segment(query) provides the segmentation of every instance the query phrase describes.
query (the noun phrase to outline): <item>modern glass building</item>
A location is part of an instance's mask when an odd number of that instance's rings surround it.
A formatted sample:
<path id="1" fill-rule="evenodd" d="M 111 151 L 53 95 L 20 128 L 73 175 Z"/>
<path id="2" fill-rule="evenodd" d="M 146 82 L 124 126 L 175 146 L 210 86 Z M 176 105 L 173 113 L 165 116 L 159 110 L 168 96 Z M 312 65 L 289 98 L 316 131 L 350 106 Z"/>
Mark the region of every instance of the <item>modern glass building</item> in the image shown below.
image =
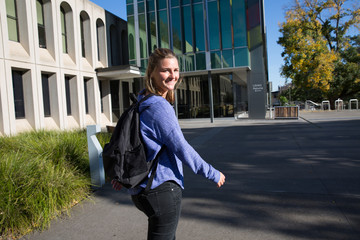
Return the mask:
<path id="1" fill-rule="evenodd" d="M 179 118 L 207 118 L 235 116 L 236 117 L 247 116 L 251 118 L 265 118 L 268 92 L 267 82 L 267 60 L 263 0 L 127 0 L 129 64 L 139 66 L 143 73 L 146 67 L 149 54 L 157 47 L 170 48 L 177 54 L 181 73 L 183 80 L 176 93 L 177 98 L 175 106 Z"/>

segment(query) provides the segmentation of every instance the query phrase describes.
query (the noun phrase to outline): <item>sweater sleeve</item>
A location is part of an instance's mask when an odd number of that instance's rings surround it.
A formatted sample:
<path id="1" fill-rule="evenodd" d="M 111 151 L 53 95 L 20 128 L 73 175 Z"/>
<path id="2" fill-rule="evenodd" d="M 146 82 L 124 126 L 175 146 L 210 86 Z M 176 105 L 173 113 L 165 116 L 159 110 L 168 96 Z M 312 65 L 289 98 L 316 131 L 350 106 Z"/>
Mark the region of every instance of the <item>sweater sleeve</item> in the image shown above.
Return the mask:
<path id="1" fill-rule="evenodd" d="M 201 175 L 208 179 L 214 181 L 216 184 L 220 179 L 220 172 L 211 165 L 201 158 L 201 157 L 194 149 L 185 139 L 180 127 L 173 108 L 167 101 L 161 101 L 152 109 L 153 119 L 154 120 L 153 125 L 154 129 L 159 141 L 165 145 L 175 156 L 178 159 L 187 166 L 191 168 L 194 173 Z"/>

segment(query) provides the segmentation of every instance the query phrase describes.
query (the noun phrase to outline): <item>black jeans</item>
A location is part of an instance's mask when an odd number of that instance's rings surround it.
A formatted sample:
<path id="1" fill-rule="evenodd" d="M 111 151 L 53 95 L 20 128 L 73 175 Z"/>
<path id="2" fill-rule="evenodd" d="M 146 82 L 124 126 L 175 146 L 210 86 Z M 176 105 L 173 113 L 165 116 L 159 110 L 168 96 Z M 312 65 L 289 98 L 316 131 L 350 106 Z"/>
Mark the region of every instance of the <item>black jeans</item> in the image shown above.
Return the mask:
<path id="1" fill-rule="evenodd" d="M 175 240 L 176 231 L 181 211 L 181 207 L 182 191 L 181 187 L 177 184 L 173 182 L 169 181 L 162 184 L 156 188 L 151 190 L 146 193 L 141 193 L 137 195 L 132 195 L 132 200 L 137 208 L 146 214 L 148 218 L 148 240 Z"/>

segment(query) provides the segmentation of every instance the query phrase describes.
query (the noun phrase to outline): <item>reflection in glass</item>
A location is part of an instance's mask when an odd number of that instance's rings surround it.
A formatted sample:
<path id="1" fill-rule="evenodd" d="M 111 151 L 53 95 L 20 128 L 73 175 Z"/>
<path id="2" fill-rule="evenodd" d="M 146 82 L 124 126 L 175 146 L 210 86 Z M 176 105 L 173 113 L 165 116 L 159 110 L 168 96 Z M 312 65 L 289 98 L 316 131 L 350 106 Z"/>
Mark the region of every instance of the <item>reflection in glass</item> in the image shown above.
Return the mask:
<path id="1" fill-rule="evenodd" d="M 155 12 L 151 12 L 147 14 L 148 18 L 148 30 L 150 30 L 150 37 L 149 41 L 150 50 L 151 52 L 157 48 L 156 27 L 155 16 Z"/>
<path id="2" fill-rule="evenodd" d="M 165 9 L 166 9 L 167 5 L 167 0 L 157 0 L 158 6 L 158 10 Z"/>
<path id="3" fill-rule="evenodd" d="M 210 46 L 210 50 L 213 50 L 220 49 L 220 39 L 219 24 L 219 20 L 217 3 L 216 1 L 214 2 L 209 2 L 208 5 L 209 26 L 209 34 L 210 40 L 209 38 Z"/>
<path id="4" fill-rule="evenodd" d="M 140 13 L 144 13 L 145 9 L 145 5 L 144 2 L 139 2 L 138 5 L 138 11 L 139 15 Z"/>
<path id="5" fill-rule="evenodd" d="M 45 27 L 44 12 L 44 8 L 42 0 L 37 0 L 36 4 L 37 14 L 38 32 L 39 43 L 39 47 L 44 48 L 46 48 L 46 36 Z"/>
<path id="6" fill-rule="evenodd" d="M 222 45 L 222 49 L 232 48 L 232 43 L 231 24 L 231 17 L 230 4 L 229 0 L 220 0 L 220 6 L 221 26 Z"/>
<path id="7" fill-rule="evenodd" d="M 185 77 L 177 90 L 178 112 L 178 118 L 201 118 L 210 117 L 209 98 L 208 79 L 206 74 L 205 76 Z"/>
<path id="8" fill-rule="evenodd" d="M 182 0 L 182 4 L 183 6 L 189 4 L 190 4 L 190 0 Z"/>
<path id="9" fill-rule="evenodd" d="M 230 48 L 230 50 L 223 50 L 222 52 L 222 56 L 223 68 L 226 68 L 233 67 L 233 52 Z"/>
<path id="10" fill-rule="evenodd" d="M 247 46 L 246 31 L 246 16 L 245 5 L 245 1 L 232 1 L 232 12 L 233 22 L 234 42 L 234 47 Z"/>
<path id="11" fill-rule="evenodd" d="M 206 58 L 205 53 L 196 53 L 196 70 L 206 70 Z"/>
<path id="12" fill-rule="evenodd" d="M 134 16 L 128 16 L 128 35 L 129 53 L 129 60 L 134 60 L 136 57 L 135 38 L 135 33 L 134 20 Z"/>
<path id="13" fill-rule="evenodd" d="M 204 21 L 203 8 L 203 4 L 196 4 L 194 5 L 193 6 L 194 14 L 195 40 L 196 51 L 205 51 L 205 40 L 204 35 L 205 37 L 204 30 Z"/>
<path id="14" fill-rule="evenodd" d="M 249 52 L 247 48 L 240 48 L 238 49 L 234 49 L 235 62 L 235 66 L 238 67 L 245 66 L 249 66 Z"/>
<path id="15" fill-rule="evenodd" d="M 147 0 L 147 11 L 154 11 L 155 9 L 155 7 L 154 0 Z"/>
<path id="16" fill-rule="evenodd" d="M 127 4 L 127 13 L 128 17 L 129 15 L 133 15 L 134 13 L 134 5 L 133 4 L 129 4 L 128 6 Z"/>
<path id="17" fill-rule="evenodd" d="M 158 11 L 158 25 L 159 23 L 158 35 L 160 39 L 159 47 L 164 48 L 169 48 L 169 41 L 168 26 L 167 11 L 165 10 L 161 10 L 163 11 Z"/>
<path id="18" fill-rule="evenodd" d="M 19 41 L 18 20 L 16 4 L 16 1 L 14 0 L 6 0 L 6 10 L 7 16 L 8 30 L 9 40 L 15 41 L 19 42 Z"/>
<path id="19" fill-rule="evenodd" d="M 195 69 L 194 58 L 194 54 L 188 54 L 184 56 L 185 60 L 185 71 L 194 71 Z"/>
<path id="20" fill-rule="evenodd" d="M 221 68 L 221 55 L 220 51 L 212 51 L 211 54 L 211 67 L 212 69 Z"/>
<path id="21" fill-rule="evenodd" d="M 181 41 L 182 37 L 181 32 L 181 25 L 180 20 L 181 22 L 180 13 L 180 8 L 173 8 L 171 11 L 172 16 L 172 20 L 173 44 L 173 49 L 176 55 L 177 54 L 181 54 L 182 52 L 182 50 L 181 45 L 182 47 Z"/>
<path id="22" fill-rule="evenodd" d="M 202 76 L 185 77 L 177 90 L 178 114 L 179 118 L 210 118 L 208 77 L 207 75 L 200 75 Z M 216 74 L 212 76 L 213 93 L 214 107 L 214 117 L 230 117 L 234 116 L 234 99 L 232 85 L 232 75 L 220 75 Z"/>
<path id="23" fill-rule="evenodd" d="M 145 15 L 143 14 L 139 14 L 139 27 L 140 45 L 140 57 L 143 58 L 147 57 L 147 43 L 146 30 L 145 19 Z"/>
<path id="24" fill-rule="evenodd" d="M 179 6 L 179 0 L 171 0 L 171 7 L 174 7 Z"/>
<path id="25" fill-rule="evenodd" d="M 234 102 L 232 86 L 232 75 L 212 75 L 213 94 L 214 110 L 214 117 L 227 117 L 234 116 Z"/>
<path id="26" fill-rule="evenodd" d="M 185 48 L 185 52 L 193 52 L 193 40 L 191 14 L 191 7 L 189 6 L 184 6 L 183 9 L 184 30 Z"/>

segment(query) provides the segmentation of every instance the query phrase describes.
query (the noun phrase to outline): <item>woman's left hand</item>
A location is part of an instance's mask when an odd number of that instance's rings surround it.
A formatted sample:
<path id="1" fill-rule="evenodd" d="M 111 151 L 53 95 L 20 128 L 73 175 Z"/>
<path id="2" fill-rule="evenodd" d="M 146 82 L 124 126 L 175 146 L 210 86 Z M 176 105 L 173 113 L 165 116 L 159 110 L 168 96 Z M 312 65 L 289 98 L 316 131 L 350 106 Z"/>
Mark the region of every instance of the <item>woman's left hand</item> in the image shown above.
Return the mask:
<path id="1" fill-rule="evenodd" d="M 116 191 L 120 191 L 122 189 L 122 185 L 115 179 L 114 178 L 111 182 L 112 186 L 113 184 L 113 189 L 118 190 Z"/>
<path id="2" fill-rule="evenodd" d="M 220 188 L 225 182 L 225 176 L 221 171 L 220 174 L 220 179 L 218 183 L 217 184 L 218 187 Z"/>

